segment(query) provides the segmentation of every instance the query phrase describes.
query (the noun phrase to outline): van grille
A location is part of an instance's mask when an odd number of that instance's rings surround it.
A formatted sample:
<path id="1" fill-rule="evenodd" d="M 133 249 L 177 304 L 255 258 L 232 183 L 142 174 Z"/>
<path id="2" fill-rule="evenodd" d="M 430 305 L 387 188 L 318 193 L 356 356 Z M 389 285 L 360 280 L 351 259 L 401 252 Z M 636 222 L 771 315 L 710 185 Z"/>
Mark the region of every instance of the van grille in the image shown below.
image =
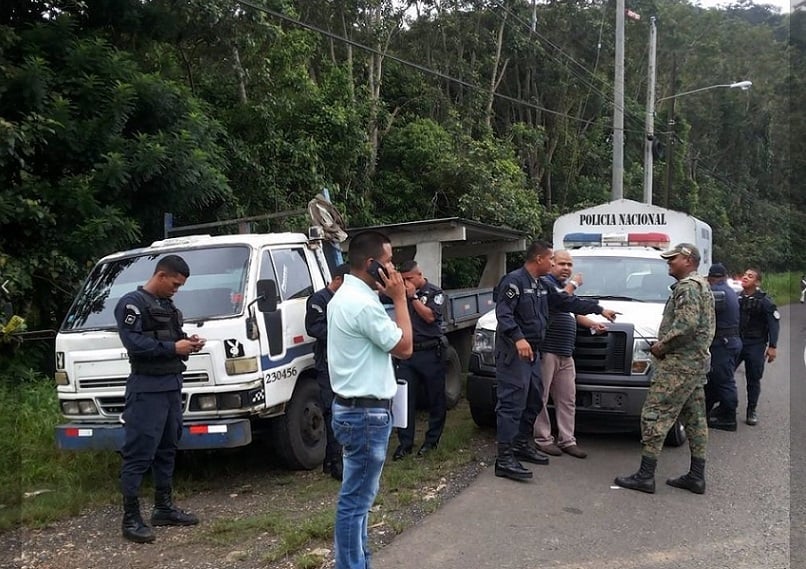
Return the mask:
<path id="1" fill-rule="evenodd" d="M 592 335 L 587 328 L 578 328 L 574 354 L 574 360 L 577 373 L 597 373 L 629 375 L 631 366 L 628 360 L 627 333 L 623 331 L 609 331 L 605 334 Z"/>

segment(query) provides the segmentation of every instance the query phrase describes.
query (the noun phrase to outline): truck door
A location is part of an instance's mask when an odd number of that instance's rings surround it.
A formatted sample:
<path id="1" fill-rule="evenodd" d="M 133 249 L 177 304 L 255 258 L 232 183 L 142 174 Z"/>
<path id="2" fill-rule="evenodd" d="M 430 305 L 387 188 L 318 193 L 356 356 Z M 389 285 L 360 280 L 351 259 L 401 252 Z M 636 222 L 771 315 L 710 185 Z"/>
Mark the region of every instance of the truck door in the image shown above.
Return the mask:
<path id="1" fill-rule="evenodd" d="M 262 322 L 265 328 L 261 336 L 261 352 L 268 355 L 270 360 L 282 361 L 295 359 L 306 352 L 311 352 L 311 345 L 305 345 L 304 321 L 307 297 L 313 293 L 313 286 L 303 246 L 290 246 L 285 248 L 265 249 L 261 256 L 259 279 L 273 279 L 276 283 L 279 296 L 277 312 L 262 313 Z"/>

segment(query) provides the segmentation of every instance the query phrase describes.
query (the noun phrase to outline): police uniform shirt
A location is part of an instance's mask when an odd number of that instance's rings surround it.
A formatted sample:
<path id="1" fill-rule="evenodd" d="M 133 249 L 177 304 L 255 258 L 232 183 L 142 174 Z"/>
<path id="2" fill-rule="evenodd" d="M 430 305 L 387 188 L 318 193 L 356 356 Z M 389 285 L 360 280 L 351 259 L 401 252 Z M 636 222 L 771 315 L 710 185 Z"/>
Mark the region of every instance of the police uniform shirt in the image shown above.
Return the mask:
<path id="1" fill-rule="evenodd" d="M 740 332 L 743 342 L 754 341 L 763 341 L 773 348 L 777 347 L 780 325 L 780 315 L 775 304 L 767 294 L 760 290 L 756 290 L 752 295 L 742 294 L 739 299 L 740 313 Z"/>
<path id="2" fill-rule="evenodd" d="M 152 303 L 163 309 L 177 312 L 180 333 L 182 324 L 181 312 L 175 307 L 171 299 L 159 299 L 140 286 L 135 291 L 125 294 L 116 305 L 115 316 L 121 341 L 130 358 L 160 362 L 172 362 L 179 360 L 182 372 L 184 367 L 181 363 L 182 357 L 175 352 L 175 341 L 158 339 L 143 331 L 144 314 Z M 127 393 L 142 392 L 158 392 L 180 389 L 182 384 L 181 372 L 161 375 L 149 375 L 139 374 L 133 371 L 127 382 L 126 389 Z M 182 333 L 178 340 L 186 336 Z"/>
<path id="3" fill-rule="evenodd" d="M 719 338 L 730 337 L 739 335 L 739 322 L 740 318 L 739 303 L 739 298 L 735 291 L 724 280 L 710 285 L 711 291 L 721 291 L 724 295 L 724 300 L 716 305 L 716 327 L 715 338 Z"/>
<path id="4" fill-rule="evenodd" d="M 322 373 L 327 371 L 327 306 L 334 294 L 328 287 L 324 287 L 309 297 L 306 306 L 305 326 L 307 334 L 317 340 L 314 349 L 315 365 L 318 372 Z"/>
<path id="5" fill-rule="evenodd" d="M 442 311 L 445 298 L 442 289 L 427 281 L 425 285 L 418 290 L 411 302 L 420 302 L 426 306 L 431 310 L 435 317 L 433 323 L 427 323 L 416 311 L 413 305 L 409 306 L 411 318 L 414 343 L 424 342 L 440 338 L 442 335 L 442 326 L 443 318 Z"/>
<path id="6" fill-rule="evenodd" d="M 500 281 L 495 293 L 497 323 L 497 338 L 505 338 L 513 343 L 525 338 L 532 346 L 537 346 L 543 341 L 549 315 L 549 308 L 580 314 L 601 314 L 603 308 L 595 301 L 584 300 L 557 290 L 549 281 L 533 277 L 522 267 L 505 275 Z"/>

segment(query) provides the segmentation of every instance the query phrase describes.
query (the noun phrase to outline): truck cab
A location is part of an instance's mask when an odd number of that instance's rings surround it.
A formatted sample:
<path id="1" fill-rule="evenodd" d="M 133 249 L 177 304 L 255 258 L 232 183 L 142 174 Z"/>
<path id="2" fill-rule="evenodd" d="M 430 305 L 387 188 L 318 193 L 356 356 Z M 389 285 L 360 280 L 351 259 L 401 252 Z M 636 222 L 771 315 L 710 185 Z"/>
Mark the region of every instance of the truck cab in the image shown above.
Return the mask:
<path id="1" fill-rule="evenodd" d="M 573 358 L 576 369 L 577 417 L 601 431 L 618 431 L 636 429 L 654 369 L 649 347 L 656 340 L 664 306 L 674 280 L 668 273 L 667 263 L 659 256 L 662 251 L 679 242 L 695 243 L 702 253 L 701 270 L 710 266 L 711 230 L 707 224 L 685 214 L 627 200 L 618 201 L 559 217 L 554 228 L 555 248 L 570 250 L 574 263 L 574 273 L 583 273 L 583 284 L 576 292 L 577 296 L 599 301 L 602 306 L 620 313 L 615 323 L 608 324 L 608 333 L 593 336 L 587 329 L 578 328 Z M 477 321 L 467 380 L 467 394 L 474 421 L 481 426 L 492 426 L 495 421 L 495 373 L 494 348 L 496 319 L 494 309 Z M 678 445 L 686 440 L 682 425 L 676 424 L 670 432 L 667 444 Z"/>
<path id="2" fill-rule="evenodd" d="M 270 430 L 280 454 L 292 468 L 314 468 L 324 457 L 325 434 L 313 366 L 313 339 L 306 335 L 303 324 L 306 298 L 329 281 L 330 275 L 318 240 L 309 240 L 304 234 L 281 233 L 211 237 L 207 235 L 170 238 L 152 243 L 149 247 L 114 254 L 101 259 L 91 272 L 65 318 L 56 340 L 56 382 L 60 408 L 68 423 L 56 427 L 57 444 L 64 449 L 119 449 L 123 442 L 122 415 L 126 381 L 131 368 L 117 332 L 113 309 L 121 296 L 148 281 L 158 258 L 166 254 L 180 254 L 190 266 L 191 276 L 173 299 L 184 316 L 184 332 L 208 339 L 202 351 L 189 357 L 183 383 L 184 430 L 179 447 L 183 449 L 204 449 L 242 446 L 251 442 L 254 430 Z M 274 292 L 272 311 L 261 312 L 257 302 L 266 289 Z"/>

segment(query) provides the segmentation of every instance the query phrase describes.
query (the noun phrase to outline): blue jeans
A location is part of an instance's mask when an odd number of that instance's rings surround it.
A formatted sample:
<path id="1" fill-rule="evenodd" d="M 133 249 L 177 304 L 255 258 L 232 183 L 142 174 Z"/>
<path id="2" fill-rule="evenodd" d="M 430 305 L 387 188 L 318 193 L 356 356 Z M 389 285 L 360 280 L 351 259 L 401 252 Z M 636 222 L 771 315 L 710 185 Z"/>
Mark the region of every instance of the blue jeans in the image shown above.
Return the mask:
<path id="1" fill-rule="evenodd" d="M 369 569 L 371 556 L 368 547 L 368 524 L 369 512 L 379 489 L 381 474 L 385 460 L 392 427 L 391 411 L 383 408 L 357 408 L 345 407 L 334 402 L 332 425 L 336 440 L 343 446 L 343 480 L 337 503 L 335 526 L 335 547 L 336 569 Z"/>

